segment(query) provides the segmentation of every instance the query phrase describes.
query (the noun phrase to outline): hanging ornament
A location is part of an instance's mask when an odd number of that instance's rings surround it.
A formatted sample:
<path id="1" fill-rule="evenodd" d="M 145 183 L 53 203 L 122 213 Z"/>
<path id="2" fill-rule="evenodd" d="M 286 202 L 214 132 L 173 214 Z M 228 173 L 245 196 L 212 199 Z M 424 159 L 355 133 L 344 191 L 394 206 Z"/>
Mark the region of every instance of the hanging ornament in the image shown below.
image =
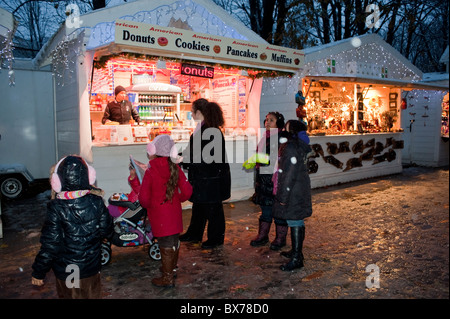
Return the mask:
<path id="1" fill-rule="evenodd" d="M 405 98 L 402 98 L 401 107 L 402 110 L 407 109 L 407 102 Z"/>

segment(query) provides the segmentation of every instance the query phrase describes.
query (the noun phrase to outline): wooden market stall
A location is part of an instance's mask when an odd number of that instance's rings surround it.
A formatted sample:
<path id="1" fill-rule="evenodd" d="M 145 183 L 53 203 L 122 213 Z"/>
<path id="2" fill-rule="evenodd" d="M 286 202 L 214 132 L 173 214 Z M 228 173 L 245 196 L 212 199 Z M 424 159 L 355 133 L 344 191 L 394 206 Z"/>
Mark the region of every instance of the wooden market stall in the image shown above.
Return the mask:
<path id="1" fill-rule="evenodd" d="M 84 22 L 76 29 L 63 25 L 36 57 L 36 63 L 41 66 L 51 63 L 56 76 L 56 106 L 58 153 L 59 157 L 72 153 L 79 153 L 92 163 L 97 172 L 98 184 L 107 194 L 130 191 L 127 182 L 129 155 L 146 164 L 146 143 L 159 134 L 171 134 L 180 150 L 186 146 L 188 138 L 195 126 L 190 113 L 192 101 L 201 97 L 217 102 L 223 109 L 226 122 L 224 128 L 227 154 L 232 171 L 232 201 L 246 198 L 253 193 L 253 174 L 242 174 L 242 163 L 247 159 L 255 144 L 254 132 L 259 126 L 259 107 L 262 77 L 268 74 L 294 74 L 303 64 L 303 52 L 286 48 L 270 45 L 211 1 L 202 0 L 172 1 L 137 1 L 88 13 L 79 18 Z M 103 125 L 101 121 L 106 104 L 113 99 L 114 88 L 119 85 L 127 87 L 129 100 L 140 114 L 141 124 L 133 122 L 127 125 Z"/>
<path id="2" fill-rule="evenodd" d="M 448 89 L 443 85 L 422 82 L 423 73 L 376 34 L 369 34 L 363 36 L 347 39 L 325 45 L 305 49 L 305 64 L 299 74 L 290 79 L 264 79 L 260 108 L 262 119 L 267 112 L 277 109 L 282 111 L 286 119 L 297 118 L 295 96 L 298 90 L 307 99 L 303 108 L 306 112 L 305 120 L 308 124 L 308 130 L 314 152 L 310 158 L 310 175 L 313 188 L 401 172 L 403 164 L 402 156 L 409 146 L 409 139 L 405 139 L 405 131 L 408 127 L 403 119 L 408 107 L 403 102 L 409 92 L 426 92 L 431 89 L 437 102 L 432 106 L 437 108 L 436 112 L 440 114 L 442 99 Z M 435 127 L 440 126 L 440 118 L 435 123 Z"/>

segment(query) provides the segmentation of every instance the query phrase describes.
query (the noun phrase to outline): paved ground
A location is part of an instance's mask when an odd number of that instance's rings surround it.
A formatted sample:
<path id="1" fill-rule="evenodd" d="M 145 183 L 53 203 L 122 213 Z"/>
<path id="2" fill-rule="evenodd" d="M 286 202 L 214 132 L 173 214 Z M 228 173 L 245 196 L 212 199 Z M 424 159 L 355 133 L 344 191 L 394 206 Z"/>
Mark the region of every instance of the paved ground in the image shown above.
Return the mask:
<path id="1" fill-rule="evenodd" d="M 279 265 L 287 260 L 267 247 L 253 248 L 248 244 L 256 234 L 259 209 L 248 200 L 226 205 L 227 232 L 224 246 L 210 251 L 204 250 L 197 244 L 182 243 L 180 254 L 178 276 L 174 290 L 153 287 L 150 280 L 159 273 L 160 262 L 151 260 L 142 247 L 124 248 L 113 247 L 112 262 L 102 270 L 104 299 L 315 299 L 449 299 L 449 168 L 438 169 L 411 167 L 404 169 L 402 174 L 313 190 L 313 216 L 306 220 L 306 237 L 304 247 L 305 265 L 303 269 L 287 273 L 279 270 Z M 0 299 L 55 299 L 54 278 L 51 272 L 47 277 L 45 286 L 39 289 L 30 285 L 30 267 L 39 248 L 38 242 L 49 193 L 39 190 L 37 195 L 17 201 L 2 201 L 4 236 L 0 241 Z M 375 266 L 379 271 L 379 289 L 375 281 L 366 281 L 369 275 L 365 268 Z M 190 210 L 185 210 L 184 221 L 187 226 L 190 216 Z"/>

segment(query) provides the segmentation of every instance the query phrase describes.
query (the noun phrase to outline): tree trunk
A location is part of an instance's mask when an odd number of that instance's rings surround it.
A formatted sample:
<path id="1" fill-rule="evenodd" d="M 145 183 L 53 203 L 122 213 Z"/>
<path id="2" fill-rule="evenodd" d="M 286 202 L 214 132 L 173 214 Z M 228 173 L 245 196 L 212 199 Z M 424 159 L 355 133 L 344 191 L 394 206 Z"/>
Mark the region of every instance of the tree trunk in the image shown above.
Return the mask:
<path id="1" fill-rule="evenodd" d="M 328 8 L 329 0 L 323 0 L 320 2 L 321 8 L 321 17 L 323 25 L 323 44 L 329 43 L 331 42 L 330 33 L 330 20 L 328 14 Z"/>
<path id="2" fill-rule="evenodd" d="M 104 8 L 106 5 L 106 0 L 92 0 L 93 9 L 95 10 L 97 9 Z"/>
<path id="3" fill-rule="evenodd" d="M 261 37 L 270 43 L 273 43 L 273 34 L 274 16 L 274 9 L 276 0 L 263 0 L 263 13 L 262 20 Z"/>
<path id="4" fill-rule="evenodd" d="M 392 45 L 395 37 L 396 25 L 397 25 L 396 21 L 398 12 L 400 5 L 400 1 L 402 0 L 396 0 L 393 4 L 392 13 L 388 27 L 388 31 L 386 37 L 386 42 L 391 45 Z M 388 11 L 387 9 L 386 12 Z"/>
<path id="5" fill-rule="evenodd" d="M 276 28 L 276 32 L 274 37 L 273 38 L 273 44 L 277 45 L 281 45 L 283 44 L 283 40 L 285 33 L 286 28 L 285 27 L 285 22 L 287 19 L 287 12 L 288 10 L 286 6 L 286 0 L 279 0 L 277 9 L 278 9 L 277 15 Z"/>

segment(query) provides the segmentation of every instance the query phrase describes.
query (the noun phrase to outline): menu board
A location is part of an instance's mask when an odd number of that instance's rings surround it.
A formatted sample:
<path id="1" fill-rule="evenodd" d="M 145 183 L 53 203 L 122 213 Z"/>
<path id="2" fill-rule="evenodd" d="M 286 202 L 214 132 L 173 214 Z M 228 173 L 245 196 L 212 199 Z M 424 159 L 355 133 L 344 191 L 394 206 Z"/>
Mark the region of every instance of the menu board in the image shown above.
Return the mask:
<path id="1" fill-rule="evenodd" d="M 221 78 L 212 80 L 213 92 L 212 100 L 220 105 L 222 109 L 224 117 L 226 127 L 234 127 L 238 126 L 238 111 L 239 107 L 238 96 L 238 76 L 229 76 Z"/>

